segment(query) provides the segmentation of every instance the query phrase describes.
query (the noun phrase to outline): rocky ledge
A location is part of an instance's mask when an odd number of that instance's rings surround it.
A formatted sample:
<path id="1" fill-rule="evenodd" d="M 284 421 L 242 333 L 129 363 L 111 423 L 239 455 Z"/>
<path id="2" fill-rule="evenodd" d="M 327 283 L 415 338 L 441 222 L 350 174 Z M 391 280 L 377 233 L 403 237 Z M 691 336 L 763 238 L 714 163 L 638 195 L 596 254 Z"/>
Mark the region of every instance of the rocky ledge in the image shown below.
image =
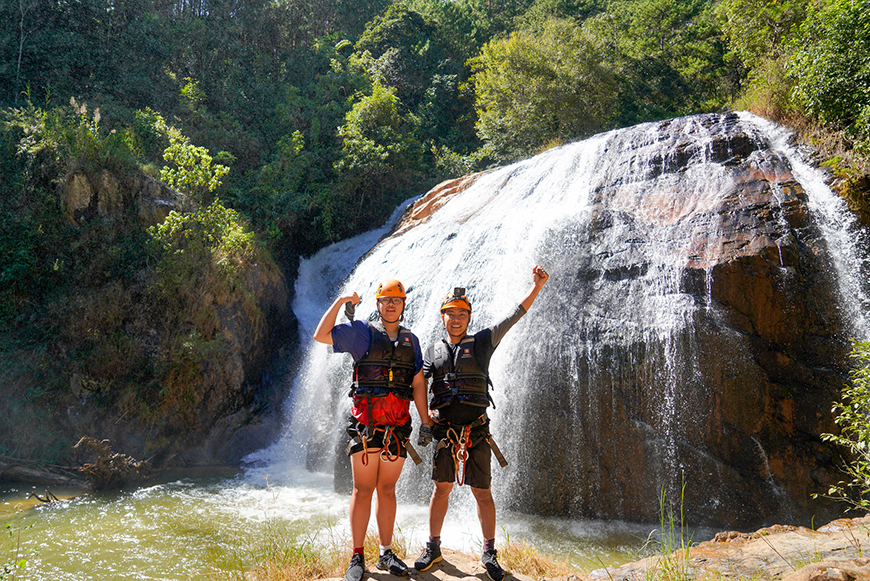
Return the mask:
<path id="1" fill-rule="evenodd" d="M 711 540 L 690 547 L 687 554 L 680 552 L 666 556 L 655 556 L 612 569 L 593 571 L 588 577 L 589 581 L 634 581 L 665 576 L 649 575 L 657 570 L 678 571 L 680 579 L 782 579 L 786 581 L 870 581 L 870 550 L 870 515 L 855 519 L 839 519 L 815 530 L 803 527 L 776 525 L 758 530 L 752 533 L 726 532 L 719 533 Z"/>

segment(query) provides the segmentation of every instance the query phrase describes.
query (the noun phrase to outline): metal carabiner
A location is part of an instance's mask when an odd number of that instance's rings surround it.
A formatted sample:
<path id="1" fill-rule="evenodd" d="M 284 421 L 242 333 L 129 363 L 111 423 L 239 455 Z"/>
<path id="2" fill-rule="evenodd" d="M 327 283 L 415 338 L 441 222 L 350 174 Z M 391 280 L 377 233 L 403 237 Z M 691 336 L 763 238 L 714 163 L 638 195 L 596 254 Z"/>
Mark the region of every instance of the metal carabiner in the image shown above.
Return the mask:
<path id="1" fill-rule="evenodd" d="M 458 446 L 457 457 L 461 462 L 465 462 L 468 459 L 467 444 L 468 443 L 465 431 L 463 429 L 462 434 L 459 438 Z"/>
<path id="2" fill-rule="evenodd" d="M 392 432 L 392 426 L 385 430 L 383 441 L 383 446 L 379 454 L 381 461 L 388 462 L 392 462 L 396 461 L 399 457 L 398 453 L 394 455 L 389 452 L 389 446 L 390 438 L 395 438 L 395 436 Z"/>

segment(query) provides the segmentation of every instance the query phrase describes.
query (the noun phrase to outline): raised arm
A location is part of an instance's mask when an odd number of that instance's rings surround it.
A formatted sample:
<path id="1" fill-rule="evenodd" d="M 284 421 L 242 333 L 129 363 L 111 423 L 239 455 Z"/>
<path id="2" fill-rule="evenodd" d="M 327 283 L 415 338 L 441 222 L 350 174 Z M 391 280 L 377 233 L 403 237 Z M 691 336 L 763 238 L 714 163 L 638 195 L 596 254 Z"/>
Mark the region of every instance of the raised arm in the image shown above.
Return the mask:
<path id="1" fill-rule="evenodd" d="M 524 299 L 519 304 L 525 309 L 523 310 L 528 311 L 532 305 L 540 290 L 547 281 L 549 277 L 548 273 L 540 266 L 537 265 L 533 267 L 533 285 Z"/>
<path id="2" fill-rule="evenodd" d="M 314 333 L 313 338 L 317 341 L 326 344 L 332 345 L 333 343 L 331 332 L 335 324 L 340 310 L 345 303 L 350 302 L 354 305 L 359 304 L 360 300 L 359 295 L 355 292 L 351 295 L 347 295 L 338 297 L 322 317 Z"/>

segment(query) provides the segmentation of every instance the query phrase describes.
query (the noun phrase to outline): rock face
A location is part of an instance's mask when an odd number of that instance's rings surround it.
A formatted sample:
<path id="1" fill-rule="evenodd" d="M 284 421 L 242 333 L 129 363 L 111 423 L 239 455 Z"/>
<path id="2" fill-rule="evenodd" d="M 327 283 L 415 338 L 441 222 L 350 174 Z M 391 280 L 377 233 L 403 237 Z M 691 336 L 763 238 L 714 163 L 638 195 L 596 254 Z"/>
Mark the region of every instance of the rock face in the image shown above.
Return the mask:
<path id="1" fill-rule="evenodd" d="M 405 238 L 409 261 L 425 261 L 411 254 L 415 248 L 438 246 L 443 261 L 464 248 L 454 279 L 473 280 L 472 301 L 484 302 L 521 275 L 510 260 L 545 264 L 552 277 L 531 311 L 492 365 L 498 406 L 495 436 L 513 465 L 496 479 L 497 496 L 513 509 L 546 515 L 657 522 L 661 515 L 660 495 L 665 494 L 665 507 L 683 511 L 691 524 L 741 528 L 833 516 L 832 505 L 810 498 L 838 479 L 839 453 L 818 436 L 836 430 L 830 410 L 847 378 L 848 337 L 854 332 L 838 282 L 822 218 L 794 166 L 763 124 L 731 114 L 682 118 L 611 133 L 481 177 L 460 194 L 451 193 L 458 183 L 443 184 L 439 190 L 451 195 L 433 215 L 399 225 L 389 253 L 398 253 Z M 427 228 L 444 231 L 444 241 L 422 242 L 411 233 Z M 425 197 L 406 216 L 419 215 L 423 205 L 439 204 L 435 195 Z M 462 236 L 482 222 L 490 231 Z M 515 233 L 503 233 L 513 223 L 521 225 Z M 501 271 L 510 271 L 512 278 L 499 279 Z"/>
<path id="2" fill-rule="evenodd" d="M 142 228 L 161 223 L 172 210 L 180 210 L 185 204 L 185 197 L 157 180 L 143 174 L 134 174 L 121 179 L 108 170 L 102 170 L 93 176 L 81 171 L 74 172 L 67 176 L 61 185 L 59 193 L 61 206 L 65 220 L 74 225 L 98 216 L 108 219 L 120 219 L 127 208 L 134 208 Z"/>
<path id="3" fill-rule="evenodd" d="M 71 439 L 86 435 L 110 440 L 117 450 L 136 457 L 153 459 L 154 466 L 236 464 L 242 456 L 265 445 L 273 435 L 274 419 L 263 417 L 264 409 L 280 406 L 271 400 L 273 389 L 267 374 L 275 351 L 290 339 L 289 291 L 283 274 L 267 254 L 259 261 L 239 264 L 240 276 L 229 285 L 195 289 L 168 308 L 148 293 L 155 274 L 144 268 L 132 276 L 101 285 L 98 271 L 93 289 L 82 290 L 70 317 L 67 342 L 75 348 L 82 339 L 75 329 L 107 329 L 119 336 L 126 351 L 120 356 L 150 370 L 135 381 L 152 383 L 123 393 L 120 386 L 126 380 L 100 367 L 100 360 L 111 356 L 95 357 L 69 373 L 69 400 L 65 416 L 56 420 Z M 88 228 L 95 225 L 120 237 L 140 238 L 131 234 L 163 222 L 170 212 L 191 209 L 185 197 L 157 180 L 140 173 L 122 175 L 103 170 L 89 173 L 78 171 L 66 176 L 58 190 L 59 201 L 65 220 L 78 228 L 82 240 L 88 240 Z M 184 348 L 170 340 L 180 327 L 192 328 L 199 345 L 209 345 L 208 351 L 190 357 L 191 365 L 178 364 L 178 351 Z M 176 396 L 154 395 L 172 392 L 172 380 L 180 375 Z M 120 321 L 113 328 L 103 324 L 104 320 Z M 178 369 L 175 376 L 162 370 Z M 115 399 L 103 397 L 111 391 Z"/>

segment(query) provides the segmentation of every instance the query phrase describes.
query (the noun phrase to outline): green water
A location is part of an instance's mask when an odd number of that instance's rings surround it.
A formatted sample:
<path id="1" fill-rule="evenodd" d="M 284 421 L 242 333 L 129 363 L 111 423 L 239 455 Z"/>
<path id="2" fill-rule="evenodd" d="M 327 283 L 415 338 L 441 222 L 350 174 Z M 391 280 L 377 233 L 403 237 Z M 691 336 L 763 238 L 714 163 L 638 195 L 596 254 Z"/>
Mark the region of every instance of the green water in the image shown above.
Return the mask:
<path id="1" fill-rule="evenodd" d="M 105 494 L 83 494 L 79 491 L 51 490 L 62 500 L 44 505 L 26 495 L 30 492 L 45 493 L 44 488 L 0 484 L 0 520 L 11 525 L 0 542 L 0 564 L 18 552 L 28 563 L 15 579 L 44 580 L 183 580 L 228 577 L 227 571 L 250 567 L 252 556 L 275 529 L 291 530 L 313 543 L 345 543 L 348 537 L 346 529 L 348 497 L 331 492 L 331 482 L 324 475 L 302 474 L 292 483 L 277 485 L 245 478 L 233 473 L 197 473 L 170 474 L 162 481 L 139 489 Z M 544 519 L 504 513 L 499 515 L 501 541 L 506 535 L 513 541 L 526 540 L 540 550 L 563 558 L 582 572 L 635 559 L 650 529 L 628 524 Z M 444 545 L 473 553 L 479 547 L 480 537 L 473 506 L 457 497 L 445 522 Z M 413 552 L 426 537 L 426 505 L 424 501 L 401 505 L 396 524 Z"/>

